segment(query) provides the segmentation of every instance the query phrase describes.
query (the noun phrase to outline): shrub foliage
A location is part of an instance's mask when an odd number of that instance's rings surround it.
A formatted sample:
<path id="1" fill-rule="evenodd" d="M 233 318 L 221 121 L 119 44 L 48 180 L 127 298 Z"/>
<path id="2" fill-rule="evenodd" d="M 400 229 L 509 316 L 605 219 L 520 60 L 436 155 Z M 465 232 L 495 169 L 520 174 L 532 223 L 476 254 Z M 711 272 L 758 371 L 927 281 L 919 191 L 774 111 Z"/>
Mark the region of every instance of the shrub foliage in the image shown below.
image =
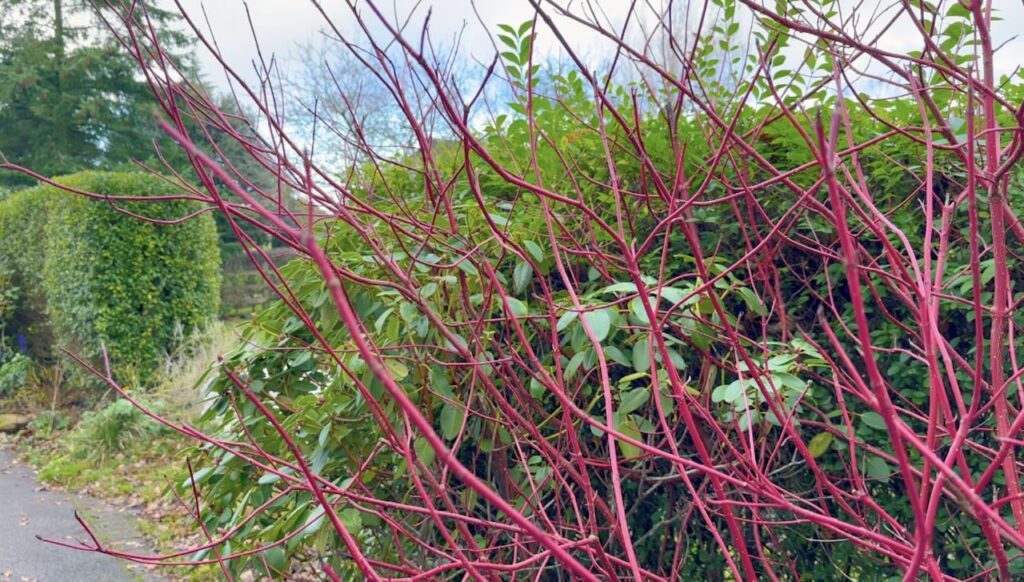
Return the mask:
<path id="1" fill-rule="evenodd" d="M 219 252 L 212 218 L 205 214 L 189 217 L 202 207 L 194 201 L 175 199 L 153 201 L 109 200 L 74 195 L 47 184 L 16 193 L 0 205 L 0 262 L 13 272 L 20 292 L 7 335 L 25 334 L 33 338 L 35 354 L 45 354 L 51 347 L 42 335 L 47 327 L 53 329 L 55 343 L 98 363 L 104 345 L 115 370 L 131 381 L 145 382 L 156 371 L 164 356 L 197 328 L 204 327 L 217 313 L 219 301 Z M 85 172 L 55 179 L 64 186 L 99 194 L 141 197 L 180 196 L 182 189 L 159 177 L 138 173 Z"/>
<path id="2" fill-rule="evenodd" d="M 191 561 L 288 578 L 295 562 L 310 561 L 330 579 L 761 580 L 1019 579 L 1024 571 L 1024 497 L 1019 456 L 1024 428 L 1019 281 L 1024 231 L 1012 210 L 1022 199 L 1024 88 L 1019 77 L 995 78 L 990 4 L 894 2 L 888 8 L 922 34 L 923 52 L 893 53 L 873 33 L 851 26 L 839 1 L 819 0 L 808 11 L 786 2 L 712 0 L 705 36 L 653 50 L 656 29 L 639 44 L 571 3 L 534 2 L 535 20 L 498 29 L 498 52 L 478 91 L 455 78 L 424 32 L 394 27 L 373 1 L 356 10 L 367 50 L 347 45 L 391 95 L 418 148 L 386 147 L 357 130 L 344 135 L 365 153 L 365 163 L 340 175 L 293 151 L 299 137 L 239 143 L 310 202 L 301 213 L 283 204 L 278 190 L 246 189 L 244 172 L 206 156 L 179 130 L 181 93 L 214 111 L 214 104 L 168 81 L 156 95 L 176 123 L 165 127 L 191 153 L 199 175 L 213 174 L 242 201 L 231 205 L 209 179 L 203 197 L 233 221 L 257 222 L 302 258 L 262 272 L 281 298 L 243 328 L 243 341 L 210 374 L 209 433 L 180 430 L 201 440 L 201 468 L 182 484 L 181 493 L 196 496 L 208 541 L 194 548 Z M 559 17 L 590 28 L 619 47 L 615 62 L 636 66 L 639 79 L 594 72 L 561 33 Z M 538 61 L 532 51 L 540 34 L 553 34 L 570 57 L 559 69 Z M 288 131 L 272 92 L 249 91 L 275 131 Z M 128 42 L 141 55 L 155 53 L 157 36 L 139 27 Z M 210 115 L 209 125 L 227 131 L 226 116 Z"/>

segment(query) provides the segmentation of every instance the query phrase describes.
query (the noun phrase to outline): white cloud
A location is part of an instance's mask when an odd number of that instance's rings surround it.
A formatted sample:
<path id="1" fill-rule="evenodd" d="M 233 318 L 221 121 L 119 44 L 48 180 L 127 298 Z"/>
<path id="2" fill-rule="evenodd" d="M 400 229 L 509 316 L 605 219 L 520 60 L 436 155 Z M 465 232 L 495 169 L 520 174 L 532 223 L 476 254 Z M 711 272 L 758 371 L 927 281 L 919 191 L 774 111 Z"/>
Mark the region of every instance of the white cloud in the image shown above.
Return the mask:
<path id="1" fill-rule="evenodd" d="M 193 20 L 206 32 L 205 14 L 226 62 L 247 79 L 254 80 L 252 61 L 258 57 L 246 13 L 246 5 L 265 59 L 275 54 L 282 66 L 294 65 L 298 45 L 318 42 L 327 23 L 312 2 L 271 0 L 219 0 L 213 1 L 181 0 L 181 4 Z M 498 23 L 518 24 L 532 18 L 533 10 L 525 0 L 492 1 L 482 0 L 475 2 L 478 19 L 471 0 L 450 0 L 418 3 L 413 0 L 378 1 L 387 16 L 399 15 L 403 17 L 415 9 L 417 22 L 421 22 L 429 7 L 432 11 L 430 26 L 432 39 L 441 46 L 450 47 L 460 34 L 460 55 L 488 63 L 495 53 L 486 35 L 496 32 Z M 609 53 L 609 43 L 582 26 L 559 20 L 567 40 L 583 57 L 594 57 Z M 322 2 L 325 10 L 343 34 L 352 34 L 356 31 L 354 18 L 344 2 Z M 223 74 L 216 60 L 207 51 L 199 49 L 199 59 L 203 72 L 220 88 L 226 87 Z M 536 49 L 541 57 L 557 56 L 561 47 L 553 35 L 541 33 Z M 606 1 L 604 10 L 618 22 L 623 18 L 625 3 Z M 372 22 L 376 18 L 363 8 L 368 20 Z M 418 37 L 418 28 L 414 28 L 410 36 Z M 168 0 L 164 0 L 165 8 L 174 6 Z"/>

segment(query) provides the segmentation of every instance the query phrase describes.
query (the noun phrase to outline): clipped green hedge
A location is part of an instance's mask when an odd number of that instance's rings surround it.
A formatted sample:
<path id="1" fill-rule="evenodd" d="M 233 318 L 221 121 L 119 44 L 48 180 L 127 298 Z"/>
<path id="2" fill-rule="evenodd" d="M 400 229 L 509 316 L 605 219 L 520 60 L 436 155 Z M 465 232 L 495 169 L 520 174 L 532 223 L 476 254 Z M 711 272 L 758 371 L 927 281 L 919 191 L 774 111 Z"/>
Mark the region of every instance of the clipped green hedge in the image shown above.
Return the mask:
<path id="1" fill-rule="evenodd" d="M 52 330 L 46 315 L 46 295 L 43 290 L 43 269 L 45 258 L 45 235 L 47 218 L 49 214 L 46 194 L 42 189 L 34 188 L 10 194 L 0 202 L 0 278 L 5 287 L 0 293 L 0 300 L 3 304 L 0 324 L 9 343 L 16 343 L 16 335 L 21 334 L 25 337 L 29 353 L 37 359 L 45 358 L 49 355 L 53 341 Z"/>
<path id="2" fill-rule="evenodd" d="M 57 343 L 97 361 L 102 344 L 108 349 L 113 367 L 125 381 L 146 383 L 168 351 L 216 316 L 219 306 L 219 253 L 214 223 L 208 213 L 174 225 L 153 224 L 115 210 L 109 202 L 71 194 L 50 186 L 41 186 L 17 193 L 0 204 L 0 261 L 14 265 L 17 280 L 23 286 L 21 306 L 42 305 Z M 101 194 L 143 196 L 180 194 L 175 186 L 149 174 L 85 172 L 55 179 L 66 186 Z M 139 202 L 117 203 L 123 210 L 156 219 L 171 220 L 183 217 L 199 209 L 196 203 L 185 201 Z"/>

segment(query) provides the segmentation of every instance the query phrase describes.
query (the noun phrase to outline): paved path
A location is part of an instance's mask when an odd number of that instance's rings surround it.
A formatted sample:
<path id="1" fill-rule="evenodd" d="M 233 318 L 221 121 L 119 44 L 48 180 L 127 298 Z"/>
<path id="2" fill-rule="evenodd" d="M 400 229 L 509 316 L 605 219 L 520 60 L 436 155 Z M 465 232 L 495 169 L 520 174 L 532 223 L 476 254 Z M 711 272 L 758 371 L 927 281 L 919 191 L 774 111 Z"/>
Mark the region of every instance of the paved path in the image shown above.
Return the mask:
<path id="1" fill-rule="evenodd" d="M 140 566 L 123 563 L 101 554 L 75 551 L 39 541 L 35 536 L 72 541 L 77 541 L 87 537 L 73 516 L 78 509 L 104 541 L 125 550 L 145 550 L 131 513 L 122 512 L 100 500 L 79 495 L 48 490 L 40 485 L 31 469 L 18 461 L 14 452 L 0 448 L 0 582 L 88 582 L 155 581 L 163 579 Z"/>

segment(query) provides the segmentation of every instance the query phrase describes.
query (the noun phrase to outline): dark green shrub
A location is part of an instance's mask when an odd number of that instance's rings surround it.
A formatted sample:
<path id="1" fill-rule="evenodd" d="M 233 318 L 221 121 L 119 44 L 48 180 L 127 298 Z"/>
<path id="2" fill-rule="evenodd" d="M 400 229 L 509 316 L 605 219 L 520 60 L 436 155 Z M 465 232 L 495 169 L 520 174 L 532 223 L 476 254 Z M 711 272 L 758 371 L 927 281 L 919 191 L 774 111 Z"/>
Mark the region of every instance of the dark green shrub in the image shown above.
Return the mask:
<path id="1" fill-rule="evenodd" d="M 20 332 L 38 338 L 37 329 L 52 325 L 56 343 L 97 362 L 103 345 L 109 351 L 112 365 L 123 379 L 145 383 L 157 368 L 163 356 L 186 337 L 216 316 L 219 304 L 219 253 L 213 220 L 206 214 L 175 225 L 154 224 L 118 211 L 105 201 L 69 194 L 51 186 L 40 186 L 16 194 L 0 205 L 3 256 L 0 260 L 12 265 L 24 296 L 18 307 L 19 317 L 9 334 Z M 103 194 L 137 196 L 174 195 L 181 190 L 157 177 L 145 174 L 85 172 L 56 179 L 64 185 Z M 125 211 L 164 221 L 181 218 L 200 208 L 191 201 L 139 202 L 117 203 Z M 40 354 L 47 346 L 33 346 L 33 353 Z M 40 322 L 39 313 L 46 313 L 46 322 Z"/>

